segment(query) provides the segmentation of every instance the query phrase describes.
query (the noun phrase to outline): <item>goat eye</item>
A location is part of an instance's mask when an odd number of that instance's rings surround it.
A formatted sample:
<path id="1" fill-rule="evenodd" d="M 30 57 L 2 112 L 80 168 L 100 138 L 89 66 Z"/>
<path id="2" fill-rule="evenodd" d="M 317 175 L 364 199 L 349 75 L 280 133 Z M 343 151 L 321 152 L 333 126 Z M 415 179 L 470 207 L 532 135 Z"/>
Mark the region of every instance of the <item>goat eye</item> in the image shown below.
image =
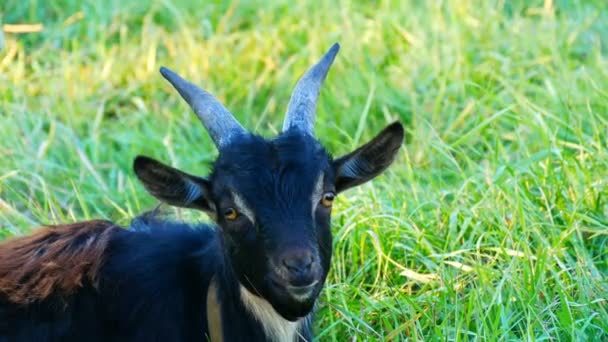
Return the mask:
<path id="1" fill-rule="evenodd" d="M 229 208 L 224 211 L 224 216 L 226 220 L 230 221 L 235 220 L 238 216 L 238 212 L 233 208 Z"/>
<path id="2" fill-rule="evenodd" d="M 325 193 L 324 193 L 321 200 L 321 204 L 328 208 L 332 206 L 335 198 L 335 193 L 331 192 L 327 192 Z"/>

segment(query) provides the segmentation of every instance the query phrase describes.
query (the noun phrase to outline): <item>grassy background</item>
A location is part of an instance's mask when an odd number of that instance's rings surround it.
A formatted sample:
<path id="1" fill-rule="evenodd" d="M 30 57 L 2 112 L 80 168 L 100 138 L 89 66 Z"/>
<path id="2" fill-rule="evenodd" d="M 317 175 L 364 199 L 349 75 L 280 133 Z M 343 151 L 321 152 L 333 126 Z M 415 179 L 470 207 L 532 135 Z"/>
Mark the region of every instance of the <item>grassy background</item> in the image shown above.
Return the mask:
<path id="1" fill-rule="evenodd" d="M 5 34 L 0 45 L 0 238 L 24 233 L 37 225 L 103 217 L 125 224 L 132 216 L 155 205 L 131 172 L 131 162 L 137 154 L 149 155 L 194 173 L 205 174 L 216 152 L 200 123 L 156 70 L 166 64 L 216 94 L 245 126 L 269 137 L 280 130 L 284 111 L 295 80 L 337 40 L 343 47 L 324 87 L 318 108 L 317 135 L 337 155 L 346 153 L 396 118 L 407 124 L 407 142 L 394 167 L 372 183 L 341 196 L 334 215 L 335 250 L 333 268 L 321 301 L 316 327 L 320 341 L 371 340 L 608 340 L 608 1 L 382 1 L 374 5 L 351 1 L 317 3 L 298 1 L 212 3 L 199 1 L 65 0 L 3 0 L 0 9 L 2 23 L 43 23 L 43 32 L 21 35 Z M 198 217 L 182 210 L 179 216 Z"/>

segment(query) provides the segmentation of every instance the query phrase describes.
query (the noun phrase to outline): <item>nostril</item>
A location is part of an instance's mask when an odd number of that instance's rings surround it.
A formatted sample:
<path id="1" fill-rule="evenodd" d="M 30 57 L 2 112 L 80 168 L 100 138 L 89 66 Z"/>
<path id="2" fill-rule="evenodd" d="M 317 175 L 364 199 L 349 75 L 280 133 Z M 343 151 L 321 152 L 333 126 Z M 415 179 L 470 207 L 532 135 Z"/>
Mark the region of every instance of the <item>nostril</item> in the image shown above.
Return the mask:
<path id="1" fill-rule="evenodd" d="M 314 262 L 314 258 L 309 252 L 304 255 L 292 256 L 284 258 L 282 261 L 283 266 L 288 270 L 293 273 L 298 273 L 308 271 L 311 269 Z"/>
<path id="2" fill-rule="evenodd" d="M 294 260 L 288 259 L 284 259 L 283 262 L 284 267 L 288 269 L 290 271 L 296 271 L 298 270 L 297 265 L 292 261 Z"/>
<path id="3" fill-rule="evenodd" d="M 311 268 L 314 261 L 314 259 L 312 255 L 311 255 L 306 258 L 304 262 L 304 266 L 308 271 Z"/>
<path id="4" fill-rule="evenodd" d="M 293 272 L 297 272 L 307 267 L 301 260 L 298 260 L 294 258 L 283 259 L 283 264 L 288 270 Z"/>

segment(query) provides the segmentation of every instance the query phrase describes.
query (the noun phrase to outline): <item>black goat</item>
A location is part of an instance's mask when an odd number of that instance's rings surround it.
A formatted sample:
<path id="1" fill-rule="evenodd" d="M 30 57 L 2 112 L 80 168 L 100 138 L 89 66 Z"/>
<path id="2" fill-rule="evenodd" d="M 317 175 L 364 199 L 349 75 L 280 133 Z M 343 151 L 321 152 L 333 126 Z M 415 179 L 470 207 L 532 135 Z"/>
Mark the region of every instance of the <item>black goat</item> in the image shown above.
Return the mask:
<path id="1" fill-rule="evenodd" d="M 390 165 L 403 141 L 403 127 L 397 122 L 390 125 L 371 141 L 342 158 L 332 159 L 313 135 L 314 114 L 320 87 L 339 49 L 337 44 L 299 80 L 290 100 L 282 133 L 273 139 L 265 139 L 247 132 L 221 104 L 208 93 L 165 68 L 160 71 L 189 104 L 207 129 L 220 152 L 208 179 L 184 173 L 147 157 L 136 157 L 133 170 L 149 192 L 163 202 L 176 206 L 204 210 L 217 222 L 218 227 L 169 222 L 152 215 L 143 215 L 134 219 L 129 229 L 121 229 L 110 222 L 96 221 L 42 228 L 28 236 L 13 239 L 0 244 L 0 341 L 218 341 L 303 341 L 312 339 L 311 312 L 329 271 L 332 249 L 330 214 L 336 194 L 372 179 Z"/>

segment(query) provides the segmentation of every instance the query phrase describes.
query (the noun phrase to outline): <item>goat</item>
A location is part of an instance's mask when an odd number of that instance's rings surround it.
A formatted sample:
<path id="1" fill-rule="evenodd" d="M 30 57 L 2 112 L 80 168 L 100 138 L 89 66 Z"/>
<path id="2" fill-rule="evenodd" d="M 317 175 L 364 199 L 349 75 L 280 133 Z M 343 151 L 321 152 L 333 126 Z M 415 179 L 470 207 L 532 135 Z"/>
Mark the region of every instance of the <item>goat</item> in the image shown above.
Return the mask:
<path id="1" fill-rule="evenodd" d="M 315 110 L 320 88 L 339 49 L 337 43 L 300 78 L 290 99 L 282 131 L 277 137 L 266 139 L 246 131 L 225 107 L 210 94 L 163 66 L 160 71 L 190 106 L 206 128 L 219 152 L 210 175 L 205 178 L 186 173 L 144 156 L 137 156 L 133 164 L 134 172 L 150 194 L 168 205 L 206 211 L 217 225 L 179 223 L 150 214 L 135 217 L 127 230 L 109 221 L 91 221 L 65 225 L 42 227 L 29 236 L 12 238 L 0 244 L 0 341 L 233 341 L 308 341 L 314 337 L 311 326 L 314 306 L 330 269 L 332 243 L 330 216 L 335 195 L 376 177 L 391 164 L 403 141 L 404 130 L 399 121 L 391 124 L 369 142 L 350 153 L 334 160 L 314 137 Z"/>

